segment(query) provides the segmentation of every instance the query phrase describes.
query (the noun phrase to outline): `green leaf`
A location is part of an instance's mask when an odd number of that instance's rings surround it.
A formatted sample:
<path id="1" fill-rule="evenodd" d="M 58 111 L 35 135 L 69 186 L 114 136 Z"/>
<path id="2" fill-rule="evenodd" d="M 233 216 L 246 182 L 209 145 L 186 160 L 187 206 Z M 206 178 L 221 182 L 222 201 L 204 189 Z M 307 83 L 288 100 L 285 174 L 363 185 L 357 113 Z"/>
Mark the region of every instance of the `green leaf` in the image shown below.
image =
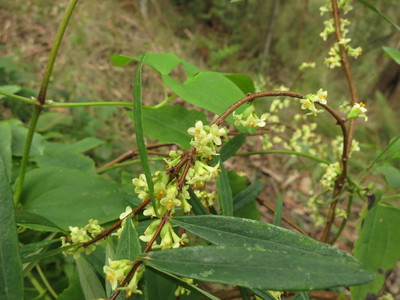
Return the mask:
<path id="1" fill-rule="evenodd" d="M 36 127 L 36 131 L 41 132 L 45 132 L 53 128 L 58 125 L 62 125 L 67 126 L 72 125 L 73 121 L 73 116 L 70 114 L 63 113 L 50 111 L 51 112 L 46 112 L 42 113 L 39 119 Z"/>
<path id="2" fill-rule="evenodd" d="M 32 243 L 21 246 L 20 251 L 21 257 L 25 257 L 30 255 L 32 253 L 43 248 L 56 243 L 60 243 L 60 239 L 54 239 L 50 240 L 46 240 L 34 243 Z"/>
<path id="3" fill-rule="evenodd" d="M 48 151 L 46 147 L 44 151 L 41 155 L 33 157 L 35 161 L 39 167 L 55 167 L 68 168 L 82 171 L 88 173 L 92 173 L 92 174 L 96 173 L 94 161 L 90 158 L 80 153 L 75 153 L 67 150 L 55 151 Z"/>
<path id="4" fill-rule="evenodd" d="M 83 299 L 84 295 L 81 286 L 80 287 L 79 276 L 77 272 L 74 275 L 69 278 L 69 284 L 67 288 L 63 290 L 63 291 L 60 295 L 59 293 L 57 300 L 70 300 Z"/>
<path id="5" fill-rule="evenodd" d="M 128 193 L 126 187 L 112 181 L 103 178 L 97 175 L 85 173 L 77 170 L 63 168 L 50 167 L 37 169 L 27 173 L 21 197 L 26 211 L 43 216 L 66 231 L 69 226 L 84 226 L 89 219 L 98 219 L 101 224 L 115 220 L 128 205 L 132 205 L 133 200 L 136 206 L 141 203 L 133 193 Z"/>
<path id="6" fill-rule="evenodd" d="M 39 215 L 38 215 L 25 211 L 17 209 L 16 212 L 15 219 L 16 217 L 16 223 L 20 226 L 28 228 L 39 231 L 61 232 L 64 231 L 64 230 L 55 224 L 44 217 Z"/>
<path id="7" fill-rule="evenodd" d="M 400 188 L 400 170 L 392 166 L 388 165 L 384 166 L 381 166 L 376 168 L 377 171 L 384 175 L 389 187 L 394 188 Z"/>
<path id="8" fill-rule="evenodd" d="M 363 267 L 368 270 L 375 272 L 376 276 L 375 280 L 367 284 L 352 288 L 352 299 L 365 299 L 368 294 L 374 294 L 377 296 L 386 278 L 386 274 L 396 266 L 396 262 L 400 260 L 400 236 L 399 232 L 400 224 L 400 209 L 379 204 L 367 212 L 366 218 L 363 221 L 361 231 L 355 245 L 354 255 L 361 261 Z"/>
<path id="9" fill-rule="evenodd" d="M 12 154 L 15 156 L 22 156 L 24 148 L 26 138 L 28 134 L 28 129 L 22 126 L 22 123 L 18 120 L 9 120 L 8 122 L 12 129 Z M 44 141 L 43 137 L 39 134 L 35 133 L 33 137 L 30 154 L 30 156 L 33 156 L 42 154 L 44 149 Z"/>
<path id="10" fill-rule="evenodd" d="M 161 299 L 166 300 L 176 300 L 174 293 L 176 288 L 176 284 L 170 278 L 169 281 L 164 273 L 158 273 L 151 268 L 147 268 L 144 274 L 146 284 L 145 289 L 143 292 L 146 296 L 146 300 L 157 300 Z"/>
<path id="11" fill-rule="evenodd" d="M 255 87 L 253 81 L 249 76 L 242 74 L 225 74 L 225 78 L 226 77 L 233 82 L 236 86 L 240 88 L 244 94 L 250 93 L 254 93 L 255 91 Z"/>
<path id="12" fill-rule="evenodd" d="M 244 143 L 246 139 L 247 135 L 248 134 L 243 133 L 236 136 L 223 146 L 219 152 L 222 161 L 225 161 L 236 153 Z"/>
<path id="13" fill-rule="evenodd" d="M 256 181 L 249 186 L 245 189 L 241 191 L 238 195 L 237 194 L 233 200 L 234 206 L 233 208 L 235 212 L 237 210 L 254 201 L 264 188 L 265 187 L 265 183 L 258 181 Z"/>
<path id="14" fill-rule="evenodd" d="M 273 224 L 276 226 L 281 226 L 281 222 L 283 209 L 282 197 L 280 193 L 278 193 L 276 200 L 276 206 L 274 216 Z"/>
<path id="15" fill-rule="evenodd" d="M 187 129 L 194 126 L 196 120 L 200 120 L 207 124 L 206 118 L 204 113 L 197 110 L 189 110 L 180 106 L 167 105 L 156 109 L 152 109 L 144 107 L 142 108 L 143 126 L 145 130 L 145 134 L 152 139 L 158 140 L 161 143 L 165 142 L 178 144 L 185 149 L 189 149 L 192 137 L 187 133 Z"/>
<path id="16" fill-rule="evenodd" d="M 19 300 L 23 299 L 23 286 L 22 265 L 19 250 L 17 229 L 15 219 L 13 199 L 12 192 L 6 171 L 6 167 L 1 156 L 0 157 L 0 218 L 1 222 L 0 231 L 0 293 L 0 299 L 9 300 Z"/>
<path id="17" fill-rule="evenodd" d="M 205 215 L 210 214 L 208 210 L 207 210 L 199 199 L 196 195 L 191 188 L 188 189 L 190 197 L 189 203 L 193 206 L 192 207 L 193 212 L 197 215 Z"/>
<path id="18" fill-rule="evenodd" d="M 188 102 L 199 107 L 206 109 L 217 114 L 221 114 L 237 101 L 245 96 L 245 94 L 234 83 L 221 73 L 213 72 L 205 72 L 201 71 L 190 77 L 182 84 L 172 78 L 168 75 L 163 75 L 162 78 L 165 84 L 175 93 L 183 99 Z M 245 108 L 239 108 L 237 112 L 241 112 Z M 231 120 L 230 116 L 227 120 Z"/>
<path id="19" fill-rule="evenodd" d="M 21 90 L 21 87 L 16 85 L 3 85 L 1 86 L 0 87 L 0 91 L 6 92 L 7 93 L 14 94 Z M 4 95 L 1 95 L 0 93 L 0 99 L 1 99 L 7 96 Z"/>
<path id="20" fill-rule="evenodd" d="M 374 278 L 373 274 L 360 268 L 359 264 L 355 262 L 350 263 L 348 259 L 338 256 L 325 257 L 297 251 L 283 251 L 245 246 L 200 246 L 166 250 L 144 254 L 143 259 L 145 264 L 176 275 L 188 277 L 200 280 L 236 285 L 253 288 L 284 291 L 291 290 L 308 290 L 321 289 L 333 287 L 354 285 L 368 282 Z"/>
<path id="21" fill-rule="evenodd" d="M 383 49 L 387 55 L 391 57 L 397 64 L 400 64 L 400 51 L 394 48 L 387 47 L 383 47 Z"/>
<path id="22" fill-rule="evenodd" d="M 95 272 L 93 268 L 85 259 L 82 254 L 76 261 L 79 278 L 81 287 L 86 300 L 91 300 L 101 298 L 106 298 L 106 295 L 104 289 Z"/>
<path id="23" fill-rule="evenodd" d="M 119 240 L 116 253 L 115 260 L 127 259 L 128 260 L 136 260 L 138 256 L 141 252 L 141 249 L 137 233 L 132 221 L 131 216 L 125 220 L 125 224 Z"/>
<path id="24" fill-rule="evenodd" d="M 220 299 L 216 297 L 201 289 L 195 285 L 189 283 L 174 275 L 157 268 L 158 267 L 151 266 L 150 269 L 155 273 L 189 290 L 197 294 L 204 296 L 209 299 L 214 300 L 218 300 Z"/>
<path id="25" fill-rule="evenodd" d="M 0 122 L 0 138 L 1 142 L 0 151 L 0 156 L 2 157 L 5 167 L 8 179 L 11 180 L 12 176 L 12 146 L 11 148 L 12 142 L 12 131 L 9 123 L 7 122 Z"/>
<path id="26" fill-rule="evenodd" d="M 398 25 L 387 16 L 384 14 L 378 9 L 370 3 L 364 0 L 356 0 L 359 2 L 382 17 L 385 20 L 393 26 L 398 30 L 400 30 L 400 26 Z"/>
<path id="27" fill-rule="evenodd" d="M 270 292 L 257 289 L 251 289 L 252 292 L 257 296 L 264 300 L 276 300 L 276 299 L 273 295 L 272 296 Z"/>
<path id="28" fill-rule="evenodd" d="M 309 253 L 316 257 L 318 256 L 325 257 L 337 257 L 344 260 L 348 260 L 350 264 L 357 262 L 351 255 L 344 253 L 329 245 L 317 241 L 307 236 L 279 227 L 264 222 L 234 217 L 208 215 L 210 216 L 191 216 L 175 217 L 171 219 L 172 223 L 185 229 L 217 245 L 239 245 L 283 251 L 293 251 Z"/>
<path id="29" fill-rule="evenodd" d="M 145 144 L 143 127 L 142 112 L 142 80 L 141 76 L 142 72 L 143 62 L 145 58 L 145 53 L 141 59 L 137 69 L 134 85 L 134 101 L 133 105 L 134 115 L 134 125 L 136 136 L 136 140 L 140 159 L 143 170 L 145 175 L 151 201 L 153 207 L 157 207 L 155 202 L 153 181 L 148 158 L 147 149 Z"/>
<path id="30" fill-rule="evenodd" d="M 31 255 L 23 257 L 22 261 L 24 264 L 27 263 L 34 261 L 38 261 L 42 259 L 54 256 L 60 254 L 66 250 L 70 248 L 74 247 L 74 245 L 67 245 L 69 246 L 62 247 L 55 249 L 43 252 L 36 254 Z"/>
<path id="31" fill-rule="evenodd" d="M 222 215 L 228 216 L 232 216 L 233 214 L 233 204 L 232 193 L 228 176 L 227 172 L 221 160 L 220 161 L 219 169 L 221 170 L 217 179 L 216 184 L 219 192 L 218 196 L 219 204 L 221 211 Z"/>

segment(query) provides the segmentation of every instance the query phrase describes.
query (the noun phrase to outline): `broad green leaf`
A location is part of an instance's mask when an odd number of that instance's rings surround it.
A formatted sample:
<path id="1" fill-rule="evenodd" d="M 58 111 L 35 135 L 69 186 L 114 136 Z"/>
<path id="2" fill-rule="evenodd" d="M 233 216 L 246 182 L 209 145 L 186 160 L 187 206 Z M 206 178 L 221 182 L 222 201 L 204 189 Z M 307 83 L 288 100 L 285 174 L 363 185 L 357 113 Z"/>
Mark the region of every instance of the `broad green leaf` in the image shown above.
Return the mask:
<path id="1" fill-rule="evenodd" d="M 13 94 L 14 94 L 21 90 L 21 87 L 16 85 L 4 85 L 0 86 L 0 91 L 2 91 L 6 93 Z M 1 95 L 0 93 L 0 99 L 1 99 L 7 96 L 4 95 Z"/>
<path id="2" fill-rule="evenodd" d="M 158 267 L 151 266 L 149 269 L 155 273 L 187 289 L 193 292 L 206 297 L 208 299 L 215 300 L 220 299 L 216 297 L 194 285 L 189 283 L 174 275 L 157 268 Z"/>
<path id="3" fill-rule="evenodd" d="M 384 165 L 386 166 L 381 166 L 376 168 L 377 171 L 384 175 L 385 178 L 390 188 L 400 188 L 400 170 L 394 167 L 389 165 Z"/>
<path id="4" fill-rule="evenodd" d="M 362 270 L 359 264 L 355 262 L 350 263 L 348 259 L 338 256 L 316 256 L 311 253 L 299 252 L 295 250 L 282 251 L 249 246 L 230 246 L 210 246 L 190 247 L 153 252 L 143 254 L 143 260 L 145 264 L 163 271 L 200 280 L 243 286 L 244 287 L 283 291 L 292 290 L 310 290 L 334 287 L 355 285 L 367 282 L 373 279 L 374 275 L 368 271 Z"/>
<path id="5" fill-rule="evenodd" d="M 281 226 L 281 222 L 282 218 L 283 208 L 282 197 L 280 193 L 278 193 L 277 196 L 276 200 L 276 204 L 273 223 L 276 226 Z"/>
<path id="6" fill-rule="evenodd" d="M 205 215 L 210 214 L 208 210 L 207 210 L 191 188 L 189 188 L 189 193 L 190 197 L 189 202 L 191 206 L 192 204 L 192 209 L 195 215 Z"/>
<path id="7" fill-rule="evenodd" d="M 231 139 L 228 143 L 224 144 L 220 151 L 219 150 L 220 156 L 222 161 L 225 161 L 236 153 L 244 143 L 246 139 L 247 135 L 248 134 L 243 133 L 238 135 Z"/>
<path id="8" fill-rule="evenodd" d="M 176 298 L 174 294 L 176 287 L 175 282 L 172 282 L 165 277 L 164 273 L 158 274 L 150 268 L 147 268 L 144 275 L 145 282 L 145 290 L 143 291 L 146 296 L 146 300 L 157 300 L 161 299 L 166 300 L 175 300 Z"/>
<path id="9" fill-rule="evenodd" d="M 15 219 L 13 199 L 12 192 L 6 172 L 6 168 L 2 158 L 0 155 L 0 221 L 1 219 L 0 233 L 0 299 L 9 300 L 19 300 L 23 299 L 23 286 L 22 265 L 19 250 L 17 229 Z"/>
<path id="10" fill-rule="evenodd" d="M 129 205 L 139 205 L 141 201 L 138 200 L 134 194 L 127 192 L 126 187 L 112 181 L 103 178 L 97 175 L 85 173 L 77 170 L 63 168 L 50 167 L 37 169 L 27 173 L 21 198 L 26 211 L 43 216 L 66 231 L 69 226 L 83 226 L 87 223 L 89 219 L 98 219 L 100 223 L 105 223 L 116 219 L 123 210 Z"/>
<path id="11" fill-rule="evenodd" d="M 225 74 L 225 78 L 226 77 L 233 82 L 237 86 L 241 89 L 244 94 L 250 93 L 254 93 L 255 91 L 255 87 L 253 81 L 249 76 L 242 74 Z"/>
<path id="12" fill-rule="evenodd" d="M 92 266 L 85 259 L 82 254 L 76 261 L 79 278 L 81 287 L 86 300 L 91 300 L 101 298 L 106 298 L 105 292 L 103 287 L 96 274 Z"/>
<path id="13" fill-rule="evenodd" d="M 26 138 L 28 133 L 28 129 L 22 126 L 21 122 L 17 120 L 9 120 L 8 122 L 12 129 L 12 154 L 15 156 L 22 156 Z M 35 133 L 33 137 L 30 154 L 30 156 L 40 155 L 44 149 L 44 141 L 43 137 L 39 134 Z"/>
<path id="14" fill-rule="evenodd" d="M 12 176 L 12 146 L 11 148 L 12 142 L 12 131 L 9 123 L 7 122 L 0 122 L 0 139 L 1 143 L 0 148 L 0 156 L 2 157 L 5 167 L 8 179 L 11 180 Z"/>
<path id="15" fill-rule="evenodd" d="M 60 239 L 53 239 L 51 240 L 46 240 L 34 243 L 32 243 L 21 246 L 20 251 L 21 257 L 25 257 L 34 252 L 48 246 L 56 243 L 60 243 Z"/>
<path id="16" fill-rule="evenodd" d="M 165 142 L 178 144 L 185 149 L 190 149 L 190 142 L 193 137 L 187 133 L 188 128 L 193 127 L 196 121 L 200 120 L 207 124 L 206 118 L 204 113 L 197 110 L 189 110 L 183 107 L 168 105 L 169 106 L 164 106 L 157 109 L 152 109 L 144 107 L 142 108 L 143 126 L 145 130 L 145 134 L 152 139 L 158 140 L 161 143 Z"/>
<path id="17" fill-rule="evenodd" d="M 77 153 L 83 153 L 90 150 L 95 148 L 105 143 L 106 142 L 102 140 L 97 138 L 92 137 L 88 137 L 76 142 L 71 144 L 53 142 L 49 142 L 45 143 L 46 151 L 67 151 Z"/>
<path id="18" fill-rule="evenodd" d="M 146 55 L 144 54 L 141 58 L 140 62 L 138 66 L 134 83 L 134 101 L 133 105 L 134 117 L 133 121 L 136 135 L 136 141 L 139 153 L 141 164 L 145 175 L 151 201 L 153 207 L 157 207 L 155 202 L 154 193 L 154 189 L 150 167 L 148 158 L 147 149 L 145 144 L 144 135 L 142 113 L 142 72 L 143 62 Z"/>
<path id="19" fill-rule="evenodd" d="M 256 181 L 249 186 L 245 189 L 243 190 L 237 195 L 233 198 L 234 208 L 233 206 L 234 211 L 238 210 L 248 204 L 256 200 L 256 198 L 261 192 L 264 188 L 265 187 L 265 183 L 258 181 Z"/>
<path id="20" fill-rule="evenodd" d="M 387 16 L 384 14 L 378 9 L 373 5 L 365 0 L 356 0 L 359 2 L 382 17 L 385 20 L 393 26 L 398 30 L 400 30 L 400 26 L 398 25 Z"/>
<path id="21" fill-rule="evenodd" d="M 115 260 L 127 259 L 132 261 L 137 259 L 138 255 L 141 253 L 141 249 L 137 233 L 132 221 L 131 216 L 125 220 L 125 224 L 119 240 L 116 252 Z"/>
<path id="22" fill-rule="evenodd" d="M 264 222 L 234 217 L 208 215 L 210 216 L 191 216 L 175 217 L 171 219 L 172 223 L 181 227 L 217 245 L 240 245 L 259 248 L 286 251 L 293 251 L 309 253 L 315 256 L 338 258 L 347 260 L 351 263 L 356 263 L 356 260 L 350 255 L 340 251 L 333 247 L 324 243 L 321 243 L 307 236 L 279 227 Z"/>
<path id="23" fill-rule="evenodd" d="M 218 114 L 222 114 L 226 110 L 233 104 L 246 95 L 230 80 L 221 73 L 213 72 L 199 72 L 188 78 L 183 84 L 178 82 L 168 75 L 163 75 L 162 78 L 165 84 L 176 94 L 186 101 L 192 104 Z M 242 111 L 244 109 L 239 107 L 238 112 Z"/>
<path id="24" fill-rule="evenodd" d="M 73 121 L 73 116 L 70 114 L 61 113 L 57 112 L 50 111 L 48 112 L 41 113 L 41 115 L 39 119 L 36 127 L 36 131 L 41 132 L 45 132 L 49 130 L 58 125 L 63 125 L 65 126 L 72 125 Z"/>
<path id="25" fill-rule="evenodd" d="M 383 49 L 387 55 L 388 55 L 398 64 L 400 64 L 400 51 L 394 48 L 388 47 L 383 47 Z"/>
<path id="26" fill-rule="evenodd" d="M 399 232 L 400 224 L 400 209 L 398 208 L 385 206 L 381 204 L 377 204 L 374 208 L 367 212 L 366 218 L 363 220 L 360 234 L 355 246 L 354 254 L 361 262 L 363 267 L 368 270 L 375 272 L 376 276 L 375 280 L 367 284 L 352 288 L 352 299 L 365 299 L 368 294 L 373 294 L 377 295 L 381 289 L 385 279 L 385 275 L 395 267 L 400 258 L 400 236 Z"/>
<path id="27" fill-rule="evenodd" d="M 233 204 L 232 193 L 228 176 L 227 172 L 221 160 L 220 161 L 219 169 L 221 170 L 217 179 L 216 184 L 219 192 L 218 197 L 221 214 L 227 216 L 232 216 L 233 214 Z"/>
<path id="28" fill-rule="evenodd" d="M 55 167 L 68 168 L 94 174 L 96 173 L 94 161 L 90 158 L 80 153 L 77 153 L 66 150 L 58 151 L 50 151 L 45 148 L 44 152 L 40 155 L 34 157 L 34 161 L 36 162 L 39 167 Z"/>

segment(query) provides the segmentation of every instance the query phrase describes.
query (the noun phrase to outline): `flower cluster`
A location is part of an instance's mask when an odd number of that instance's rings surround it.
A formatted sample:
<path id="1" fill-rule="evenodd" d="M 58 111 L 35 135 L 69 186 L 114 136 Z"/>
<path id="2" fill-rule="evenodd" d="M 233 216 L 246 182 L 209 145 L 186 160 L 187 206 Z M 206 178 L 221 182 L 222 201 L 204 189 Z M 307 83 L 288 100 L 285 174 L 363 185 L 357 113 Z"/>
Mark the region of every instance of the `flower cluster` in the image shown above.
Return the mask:
<path id="1" fill-rule="evenodd" d="M 77 227 L 69 226 L 70 234 L 70 239 L 67 241 L 66 237 L 61 237 L 62 247 L 67 246 L 74 244 L 78 244 L 73 247 L 68 249 L 63 253 L 68 254 L 73 254 L 74 258 L 78 258 L 81 252 L 85 252 L 87 255 L 91 253 L 95 250 L 96 246 L 92 244 L 84 248 L 81 244 L 87 242 L 88 242 L 97 236 L 101 234 L 104 229 L 98 224 L 98 220 L 90 219 L 87 225 L 82 228 Z"/>
<path id="2" fill-rule="evenodd" d="M 316 93 L 318 94 L 307 94 L 305 99 L 301 99 L 300 102 L 302 104 L 301 109 L 305 109 L 310 110 L 310 113 L 306 114 L 308 115 L 313 114 L 311 115 L 317 116 L 318 113 L 323 112 L 323 110 L 319 110 L 315 108 L 315 103 L 325 104 L 327 103 L 326 99 L 327 95 L 327 92 L 321 89 Z"/>
<path id="3" fill-rule="evenodd" d="M 336 139 L 335 139 L 331 142 L 333 153 L 337 159 L 340 159 L 343 149 L 343 136 L 337 136 Z M 357 152 L 361 150 L 359 142 L 353 138 L 349 154 L 349 158 L 350 157 L 353 152 Z"/>
<path id="4" fill-rule="evenodd" d="M 303 71 L 304 70 L 307 68 L 315 68 L 316 64 L 315 62 L 303 62 L 299 67 L 299 71 Z"/>
<path id="5" fill-rule="evenodd" d="M 362 118 L 366 121 L 368 120 L 368 118 L 366 114 L 367 110 L 365 107 L 365 104 L 362 102 L 358 102 L 360 103 L 355 103 L 351 109 L 347 117 L 347 119 L 351 119 Z"/>
<path id="6" fill-rule="evenodd" d="M 215 191 L 211 192 L 207 192 L 206 190 L 200 190 L 198 189 L 194 191 L 195 194 L 200 200 L 205 207 L 210 207 L 214 205 L 214 201 L 216 198 L 216 196 Z"/>
<path id="7" fill-rule="evenodd" d="M 258 117 L 255 112 L 255 108 L 252 106 L 250 106 L 244 110 L 242 114 L 236 114 L 236 112 L 233 112 L 233 116 L 235 123 L 236 126 L 242 125 L 243 126 L 252 128 L 263 127 L 267 124 L 266 123 L 265 121 L 267 117 L 266 114 L 261 115 L 261 117 Z"/>
<path id="8" fill-rule="evenodd" d="M 323 166 L 326 167 L 326 171 L 324 175 L 322 177 L 320 181 L 322 185 L 325 189 L 330 190 L 333 188 L 334 183 L 337 178 L 342 172 L 342 171 L 338 162 L 335 163 L 327 165 L 329 166 Z"/>
<path id="9" fill-rule="evenodd" d="M 190 169 L 186 177 L 186 183 L 192 185 L 193 185 L 194 190 L 195 189 L 200 186 L 204 186 L 206 182 L 208 182 L 217 177 L 219 172 L 222 171 L 218 168 L 219 166 L 219 162 L 213 167 L 212 167 L 201 161 L 196 161 L 193 168 Z"/>
<path id="10" fill-rule="evenodd" d="M 187 235 L 183 233 L 181 237 L 177 235 L 170 224 L 171 223 L 166 223 L 162 229 L 160 234 L 161 240 L 160 244 L 153 243 L 152 248 L 155 249 L 159 249 L 163 250 L 173 248 L 178 248 L 188 242 Z M 138 238 L 144 242 L 148 242 L 152 240 L 160 224 L 161 220 L 154 221 L 148 226 L 143 235 Z"/>
<path id="11" fill-rule="evenodd" d="M 222 143 L 222 138 L 227 136 L 227 130 L 224 128 L 220 128 L 215 124 L 210 125 L 212 126 L 207 125 L 203 125 L 203 121 L 196 121 L 195 126 L 188 129 L 187 132 L 194 137 L 189 144 L 196 148 L 197 153 L 201 158 L 205 158 L 211 160 L 213 155 L 218 155 L 216 151 L 216 146 L 220 146 Z"/>
<path id="12" fill-rule="evenodd" d="M 126 277 L 131 270 L 133 266 L 133 262 L 125 259 L 121 260 L 114 260 L 108 259 L 108 265 L 103 266 L 103 271 L 106 275 L 106 279 L 110 282 L 112 290 L 117 289 L 118 283 L 122 282 Z M 143 294 L 138 288 L 138 283 L 143 275 L 143 266 L 139 266 L 135 272 L 133 276 L 128 285 L 118 288 L 120 290 L 125 290 L 127 298 L 134 294 Z"/>
<path id="13" fill-rule="evenodd" d="M 333 68 L 341 66 L 341 58 L 339 52 L 339 45 L 343 45 L 348 55 L 356 58 L 363 53 L 361 47 L 352 48 L 349 44 L 351 40 L 347 35 L 349 31 L 347 28 L 351 23 L 346 19 L 340 19 L 340 27 L 342 37 L 340 41 L 335 43 L 330 49 L 327 57 L 324 62 L 329 68 Z M 326 41 L 329 35 L 335 32 L 334 22 L 333 18 L 328 20 L 324 21 L 324 30 L 320 34 L 321 38 Z M 350 3 L 351 0 L 340 0 L 338 6 L 339 10 L 340 8 L 346 15 L 353 8 Z M 326 5 L 322 6 L 320 10 L 322 16 L 325 12 L 331 12 L 332 10 L 331 2 L 327 1 Z"/>

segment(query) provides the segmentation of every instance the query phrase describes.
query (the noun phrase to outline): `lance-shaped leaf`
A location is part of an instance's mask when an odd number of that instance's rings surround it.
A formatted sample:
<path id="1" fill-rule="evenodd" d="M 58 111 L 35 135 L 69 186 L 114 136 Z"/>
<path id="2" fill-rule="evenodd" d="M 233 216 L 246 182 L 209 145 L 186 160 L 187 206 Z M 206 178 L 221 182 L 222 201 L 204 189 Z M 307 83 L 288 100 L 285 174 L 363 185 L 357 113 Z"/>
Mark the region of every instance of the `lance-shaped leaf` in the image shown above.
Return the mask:
<path id="1" fill-rule="evenodd" d="M 125 220 L 125 224 L 119 240 L 116 253 L 115 260 L 127 259 L 128 260 L 134 260 L 137 258 L 141 251 L 138 235 L 131 219 L 131 216 Z"/>
<path id="2" fill-rule="evenodd" d="M 228 216 L 232 216 L 233 214 L 233 200 L 232 193 L 231 189 L 227 172 L 221 160 L 220 161 L 219 169 L 221 170 L 218 177 L 216 183 L 219 191 L 219 195 L 218 196 L 220 208 L 223 215 Z"/>
<path id="3" fill-rule="evenodd" d="M 362 270 L 360 266 L 356 261 L 352 262 L 341 256 L 319 256 L 302 251 L 290 250 L 278 250 L 247 246 L 207 246 L 180 248 L 154 252 L 143 254 L 143 260 L 146 265 L 181 276 L 207 281 L 253 288 L 284 291 L 295 290 L 310 290 L 361 284 L 374 279 L 374 275 L 368 271 Z"/>

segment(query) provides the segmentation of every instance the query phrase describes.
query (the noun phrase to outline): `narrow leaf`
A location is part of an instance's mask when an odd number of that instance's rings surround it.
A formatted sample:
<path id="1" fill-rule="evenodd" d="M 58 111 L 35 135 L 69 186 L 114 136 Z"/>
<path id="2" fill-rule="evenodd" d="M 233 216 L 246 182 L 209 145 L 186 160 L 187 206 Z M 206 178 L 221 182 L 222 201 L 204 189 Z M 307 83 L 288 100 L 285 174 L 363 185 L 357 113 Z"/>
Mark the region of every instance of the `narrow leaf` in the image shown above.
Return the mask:
<path id="1" fill-rule="evenodd" d="M 398 30 L 400 30 L 400 26 L 398 25 L 387 16 L 384 14 L 378 9 L 370 3 L 365 0 L 356 0 L 359 2 L 382 17 L 385 20 L 393 26 Z"/>
<path id="2" fill-rule="evenodd" d="M 23 263 L 26 263 L 34 261 L 38 261 L 42 259 L 57 255 L 61 253 L 70 248 L 74 247 L 74 245 L 70 245 L 68 246 L 62 247 L 44 252 L 42 253 L 32 255 L 24 257 L 22 260 Z"/>
<path id="3" fill-rule="evenodd" d="M 19 250 L 17 229 L 15 219 L 12 191 L 9 183 L 9 179 L 6 172 L 6 167 L 2 158 L 0 155 L 0 221 L 1 219 L 0 233 L 0 299 L 9 300 L 18 300 L 23 299 L 23 286 L 22 265 Z"/>
<path id="4" fill-rule="evenodd" d="M 82 254 L 76 261 L 79 278 L 82 290 L 85 296 L 85 300 L 91 300 L 101 298 L 106 298 L 105 292 L 103 287 L 96 274 L 96 273 L 90 263 L 86 261 Z"/>
<path id="5" fill-rule="evenodd" d="M 264 222 L 234 217 L 209 215 L 207 216 L 187 216 L 175 217 L 171 219 L 172 223 L 181 227 L 217 245 L 240 245 L 260 248 L 281 250 L 282 251 L 292 251 L 312 253 L 312 255 L 317 256 L 336 257 L 347 260 L 350 263 L 357 263 L 356 259 L 350 255 L 324 243 L 321 243 L 307 236 L 279 227 Z"/>
<path id="6" fill-rule="evenodd" d="M 8 179 L 11 180 L 12 176 L 12 131 L 10 125 L 6 122 L 0 122 L 0 141 L 1 139 L 0 156 L 2 157 L 5 167 Z"/>
<path id="7" fill-rule="evenodd" d="M 142 80 L 141 76 L 142 72 L 143 62 L 145 58 L 145 53 L 141 59 L 137 68 L 137 70 L 134 85 L 134 101 L 133 105 L 134 115 L 134 124 L 136 136 L 136 140 L 140 158 L 141 163 L 146 179 L 153 208 L 156 207 L 155 199 L 154 194 L 154 189 L 150 167 L 148 158 L 147 149 L 145 144 L 143 127 L 142 112 Z"/>
<path id="8" fill-rule="evenodd" d="M 192 247 L 172 249 L 144 254 L 143 259 L 146 265 L 181 276 L 207 281 L 236 285 L 253 288 L 284 291 L 293 290 L 310 290 L 361 284 L 374 279 L 374 274 L 364 270 L 356 263 L 351 263 L 341 257 L 323 257 L 296 251 L 282 251 L 244 246 L 202 246 L 200 247 Z"/>
<path id="9" fill-rule="evenodd" d="M 264 188 L 265 187 L 265 183 L 258 181 L 256 181 L 249 186 L 244 190 L 242 191 L 233 199 L 234 207 L 233 206 L 234 211 L 238 210 L 248 204 L 255 200 L 256 198 L 261 192 Z"/>
<path id="10" fill-rule="evenodd" d="M 141 251 L 138 235 L 132 221 L 131 216 L 125 220 L 125 224 L 119 240 L 116 252 L 115 260 L 127 259 L 128 260 L 136 260 Z"/>
<path id="11" fill-rule="evenodd" d="M 222 161 L 225 161 L 236 153 L 244 143 L 246 139 L 247 135 L 248 134 L 243 133 L 236 136 L 227 143 L 222 147 L 219 153 Z"/>
<path id="12" fill-rule="evenodd" d="M 394 48 L 387 47 L 383 47 L 383 49 L 387 55 L 388 55 L 398 64 L 400 64 L 400 51 Z"/>
<path id="13" fill-rule="evenodd" d="M 280 226 L 281 224 L 281 222 L 283 210 L 282 196 L 279 194 L 278 193 L 276 200 L 276 204 L 273 223 L 276 226 Z"/>
<path id="14" fill-rule="evenodd" d="M 52 240 L 47 240 L 39 242 L 33 243 L 28 244 L 21 246 L 20 251 L 21 257 L 23 257 L 27 256 L 32 253 L 43 248 L 56 243 L 60 243 L 60 239 L 54 239 Z"/>
<path id="15" fill-rule="evenodd" d="M 400 236 L 399 232 L 400 224 L 400 209 L 398 208 L 385 206 L 379 203 L 375 207 L 368 211 L 366 217 L 363 221 L 360 234 L 355 246 L 354 254 L 361 262 L 363 267 L 368 270 L 376 273 L 376 280 L 364 285 L 352 288 L 352 299 L 365 299 L 368 294 L 373 294 L 377 297 L 386 278 L 385 275 L 392 270 L 396 266 L 396 262 L 400 260 Z"/>
<path id="16" fill-rule="evenodd" d="M 228 216 L 232 216 L 233 214 L 233 204 L 232 193 L 227 172 L 223 165 L 222 161 L 220 159 L 220 163 L 219 168 L 221 171 L 218 177 L 216 182 L 219 193 L 218 197 L 219 201 L 219 203 L 222 215 Z"/>

